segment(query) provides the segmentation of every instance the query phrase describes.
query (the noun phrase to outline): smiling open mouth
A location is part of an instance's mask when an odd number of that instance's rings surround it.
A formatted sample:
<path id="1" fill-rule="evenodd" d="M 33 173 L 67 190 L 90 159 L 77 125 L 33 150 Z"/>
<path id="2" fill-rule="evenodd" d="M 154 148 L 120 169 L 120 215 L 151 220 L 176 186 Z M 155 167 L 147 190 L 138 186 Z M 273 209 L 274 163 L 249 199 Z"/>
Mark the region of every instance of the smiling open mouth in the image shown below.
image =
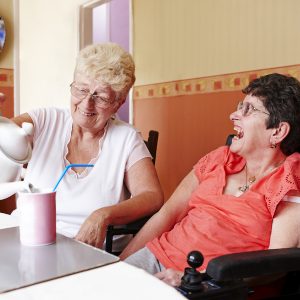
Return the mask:
<path id="1" fill-rule="evenodd" d="M 237 140 L 241 139 L 244 135 L 244 134 L 243 130 L 239 127 L 234 127 L 235 132 L 236 130 L 236 135 L 235 133 L 234 139 Z"/>
<path id="2" fill-rule="evenodd" d="M 79 109 L 78 110 L 81 115 L 87 116 L 90 117 L 88 116 L 93 116 L 97 114 L 95 113 L 89 113 L 82 111 Z"/>

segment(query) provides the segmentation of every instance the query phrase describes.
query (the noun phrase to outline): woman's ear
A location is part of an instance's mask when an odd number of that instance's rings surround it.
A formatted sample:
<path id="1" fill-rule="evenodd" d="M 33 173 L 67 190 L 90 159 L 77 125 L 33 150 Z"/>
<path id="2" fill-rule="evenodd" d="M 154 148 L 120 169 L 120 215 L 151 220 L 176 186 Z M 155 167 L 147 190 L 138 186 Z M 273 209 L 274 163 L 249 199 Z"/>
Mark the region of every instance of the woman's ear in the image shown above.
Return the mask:
<path id="1" fill-rule="evenodd" d="M 278 127 L 273 129 L 273 132 L 271 138 L 271 143 L 273 143 L 277 144 L 283 141 L 284 139 L 288 134 L 290 130 L 290 124 L 287 122 L 280 122 Z"/>
<path id="2" fill-rule="evenodd" d="M 114 112 L 115 114 L 122 105 L 123 105 L 126 100 L 126 98 L 123 100 L 119 101 L 117 105 L 114 110 Z"/>

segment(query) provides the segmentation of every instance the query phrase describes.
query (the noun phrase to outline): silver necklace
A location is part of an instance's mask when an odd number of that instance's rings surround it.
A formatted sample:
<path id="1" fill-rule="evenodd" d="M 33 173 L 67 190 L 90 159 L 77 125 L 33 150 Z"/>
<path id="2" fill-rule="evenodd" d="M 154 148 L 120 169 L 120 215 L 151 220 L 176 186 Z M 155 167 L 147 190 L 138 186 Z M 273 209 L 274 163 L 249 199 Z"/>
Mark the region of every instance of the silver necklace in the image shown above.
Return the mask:
<path id="1" fill-rule="evenodd" d="M 247 191 L 250 187 L 256 180 L 256 176 L 251 176 L 248 180 L 248 176 L 247 165 L 245 165 L 245 169 L 246 177 L 245 184 L 239 187 L 238 186 L 238 190 L 242 192 L 243 193 Z M 262 177 L 268 172 L 270 172 L 278 168 L 285 160 L 285 157 L 284 159 L 279 162 L 279 163 L 263 172 L 261 177 Z"/>
<path id="2" fill-rule="evenodd" d="M 248 178 L 247 165 L 245 166 L 246 180 L 245 184 L 239 187 L 238 186 L 238 190 L 242 192 L 243 193 L 247 191 L 249 189 L 250 185 L 256 181 L 256 177 L 255 176 L 251 176 L 248 181 Z"/>

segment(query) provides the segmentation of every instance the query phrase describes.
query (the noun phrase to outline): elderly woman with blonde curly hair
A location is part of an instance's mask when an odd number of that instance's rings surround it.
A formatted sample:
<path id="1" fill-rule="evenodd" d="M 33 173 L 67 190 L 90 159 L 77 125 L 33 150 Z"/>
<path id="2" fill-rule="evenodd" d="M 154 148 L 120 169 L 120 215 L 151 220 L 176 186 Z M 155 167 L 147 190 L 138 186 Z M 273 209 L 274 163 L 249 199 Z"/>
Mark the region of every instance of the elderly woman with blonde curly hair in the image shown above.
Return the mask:
<path id="1" fill-rule="evenodd" d="M 125 101 L 128 93 L 135 81 L 135 66 L 131 55 L 114 43 L 91 45 L 80 51 L 74 74 L 74 79 L 70 86 L 71 98 L 71 109 L 45 108 L 36 109 L 14 118 L 13 121 L 19 125 L 26 121 L 34 124 L 34 132 L 32 138 L 33 153 L 27 168 L 25 179 L 38 188 L 46 188 L 53 187 L 65 168 L 71 164 L 93 164 L 94 168 L 71 167 L 60 182 L 57 192 L 57 231 L 68 236 L 97 247 L 102 247 L 105 239 L 107 224 L 123 224 L 155 212 L 160 208 L 163 202 L 163 195 L 151 157 L 139 133 L 130 125 L 115 118 L 114 115 Z M 120 237 L 115 250 L 121 250 L 125 243 L 124 237 Z"/>

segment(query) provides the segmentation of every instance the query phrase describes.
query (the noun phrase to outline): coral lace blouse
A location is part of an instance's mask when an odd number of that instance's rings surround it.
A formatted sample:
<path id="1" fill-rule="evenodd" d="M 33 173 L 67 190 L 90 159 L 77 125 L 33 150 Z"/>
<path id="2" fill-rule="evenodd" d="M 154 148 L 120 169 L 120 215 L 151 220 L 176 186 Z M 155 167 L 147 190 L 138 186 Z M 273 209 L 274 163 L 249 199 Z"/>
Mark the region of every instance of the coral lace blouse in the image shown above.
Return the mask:
<path id="1" fill-rule="evenodd" d="M 245 162 L 243 158 L 231 152 L 228 147 L 223 146 L 203 157 L 194 167 L 195 173 L 200 183 L 190 197 L 188 214 L 170 230 L 147 244 L 148 248 L 165 267 L 183 271 L 187 267 L 186 256 L 191 250 L 200 250 L 204 256 L 204 265 L 199 269 L 205 269 L 209 261 L 213 258 L 224 254 L 267 249 L 269 244 L 273 218 L 278 204 L 290 190 L 300 190 L 300 153 L 295 153 L 289 156 L 281 166 L 257 182 L 251 185 L 250 189 L 238 197 L 231 195 L 224 195 L 223 190 L 226 184 L 226 175 L 237 173 L 243 169 Z"/>

